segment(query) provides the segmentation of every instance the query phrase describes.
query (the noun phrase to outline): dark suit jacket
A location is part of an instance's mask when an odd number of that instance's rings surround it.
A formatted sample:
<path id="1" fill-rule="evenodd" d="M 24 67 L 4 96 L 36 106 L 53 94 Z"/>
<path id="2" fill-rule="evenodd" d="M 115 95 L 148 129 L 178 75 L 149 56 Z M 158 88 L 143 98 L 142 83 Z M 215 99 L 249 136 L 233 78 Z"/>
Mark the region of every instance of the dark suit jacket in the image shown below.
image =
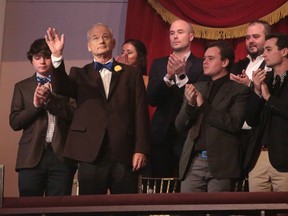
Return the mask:
<path id="1" fill-rule="evenodd" d="M 149 120 L 148 107 L 145 88 L 141 72 L 132 67 L 113 61 L 113 68 L 108 99 L 106 97 L 100 73 L 93 68 L 93 63 L 88 64 L 81 68 L 72 67 L 69 76 L 62 72 L 63 62 L 56 70 L 55 74 L 58 92 L 75 98 L 77 102 L 77 108 L 70 129 L 65 150 L 64 155 L 77 161 L 92 162 L 96 160 L 101 148 L 105 134 L 108 134 L 109 144 L 111 148 L 111 156 L 113 160 L 130 165 L 132 164 L 132 157 L 134 153 L 139 153 L 150 154 L 150 147 L 148 138 L 149 128 Z M 121 66 L 121 70 L 117 72 L 115 69 L 116 64 Z"/>
<path id="2" fill-rule="evenodd" d="M 166 136 L 172 135 L 174 133 L 168 134 L 168 129 L 171 124 L 174 126 L 176 117 L 181 107 L 183 100 L 183 95 L 185 87 L 179 88 L 175 85 L 169 88 L 163 80 L 164 77 L 167 73 L 167 69 L 168 57 L 169 56 L 154 60 L 151 67 L 149 77 L 149 81 L 147 90 L 149 105 L 157 108 L 154 114 L 151 125 L 151 138 L 152 144 L 158 144 L 162 142 Z M 186 73 L 189 79 L 189 83 L 195 83 L 196 81 L 207 80 L 209 79 L 203 74 L 203 60 L 197 58 L 191 54 L 187 60 L 186 65 Z"/>
<path id="3" fill-rule="evenodd" d="M 250 62 L 250 61 L 247 57 L 245 58 L 241 60 L 240 60 L 234 64 L 233 65 L 232 70 L 231 68 L 231 73 L 236 74 L 234 75 L 242 74 L 242 72 L 244 69 L 245 71 Z M 259 68 L 264 69 L 265 67 L 265 61 L 263 61 L 259 67 Z"/>
<path id="4" fill-rule="evenodd" d="M 37 86 L 36 75 L 35 73 L 33 76 L 15 84 L 14 92 L 12 100 L 11 110 L 9 118 L 11 128 L 16 131 L 23 130 L 23 133 L 19 142 L 19 145 L 16 164 L 16 170 L 24 168 L 33 168 L 38 164 L 41 158 L 45 143 L 47 126 L 48 122 L 47 111 L 56 116 L 56 123 L 52 141 L 52 147 L 57 156 L 62 159 L 62 155 L 68 131 L 75 108 L 75 104 L 67 98 L 59 95 L 53 94 L 50 100 L 46 106 L 42 108 L 36 108 L 33 103 L 34 92 Z"/>
<path id="5" fill-rule="evenodd" d="M 199 136 L 204 114 L 206 119 L 205 129 L 206 133 L 206 148 L 208 156 L 208 165 L 214 178 L 236 178 L 241 176 L 241 145 L 238 132 L 239 133 L 245 119 L 245 110 L 247 101 L 249 94 L 249 88 L 243 85 L 230 80 L 226 81 L 215 96 L 211 105 L 206 102 L 200 108 L 189 106 L 185 100 L 180 112 L 176 119 L 176 127 L 179 132 L 189 129 L 189 133 L 184 145 L 179 165 L 179 177 L 183 179 L 187 170 L 190 165 L 190 161 L 195 141 L 195 139 Z M 196 88 L 201 92 L 201 94 L 205 97 L 209 88 L 208 87 L 208 82 L 195 83 Z"/>
<path id="6" fill-rule="evenodd" d="M 281 172 L 288 172 L 288 102 L 288 79 L 287 74 L 278 95 L 272 94 L 267 102 L 262 98 L 261 98 L 253 92 L 249 101 L 247 109 L 247 115 L 246 120 L 248 124 L 252 127 L 254 131 L 250 145 L 248 149 L 246 159 L 244 164 L 246 169 L 251 170 L 254 166 L 259 156 L 261 149 L 261 140 L 264 134 L 264 129 L 267 124 L 269 133 L 266 137 L 266 143 L 268 148 L 269 158 L 270 162 L 274 168 Z M 267 76 L 266 82 L 271 91 L 273 78 Z M 270 121 L 265 121 L 265 116 L 270 116 Z"/>

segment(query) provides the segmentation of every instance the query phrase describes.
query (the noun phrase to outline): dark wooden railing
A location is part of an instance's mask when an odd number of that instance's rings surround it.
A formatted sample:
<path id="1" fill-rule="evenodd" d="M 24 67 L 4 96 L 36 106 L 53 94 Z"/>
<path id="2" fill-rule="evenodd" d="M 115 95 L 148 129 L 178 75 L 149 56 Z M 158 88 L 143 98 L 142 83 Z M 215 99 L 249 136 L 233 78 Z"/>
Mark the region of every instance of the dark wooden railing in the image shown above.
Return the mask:
<path id="1" fill-rule="evenodd" d="M 228 215 L 232 214 L 235 215 L 264 215 L 272 213 L 276 213 L 288 214 L 288 192 L 268 192 L 270 193 L 242 192 L 202 193 L 167 193 L 145 194 L 100 195 L 82 196 L 41 197 L 3 197 L 4 175 L 4 166 L 0 164 L 0 215 L 92 215 L 135 215 L 168 214 L 181 214 L 181 215 L 198 213 Z"/>
<path id="2" fill-rule="evenodd" d="M 5 215 L 24 215 L 43 214 L 47 215 L 51 214 L 62 215 L 122 215 L 175 214 L 180 214 L 182 215 L 194 213 L 204 213 L 208 214 L 215 213 L 223 215 L 235 214 L 256 215 L 260 215 L 264 213 L 288 213 L 288 193 L 280 192 L 263 193 L 241 192 L 221 193 L 197 193 L 153 194 L 133 194 L 111 195 L 72 196 L 58 197 L 4 197 L 2 207 L 0 210 L 0 214 Z"/>

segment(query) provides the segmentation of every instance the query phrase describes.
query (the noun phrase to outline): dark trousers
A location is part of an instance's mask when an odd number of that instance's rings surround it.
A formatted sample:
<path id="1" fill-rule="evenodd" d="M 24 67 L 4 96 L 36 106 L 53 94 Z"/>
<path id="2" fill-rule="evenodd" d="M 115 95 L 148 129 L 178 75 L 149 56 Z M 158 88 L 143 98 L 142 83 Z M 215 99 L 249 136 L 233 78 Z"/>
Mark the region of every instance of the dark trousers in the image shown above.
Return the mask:
<path id="1" fill-rule="evenodd" d="M 23 169 L 19 170 L 18 181 L 19 192 L 21 197 L 28 196 L 52 196 L 71 195 L 74 175 L 76 171 L 76 166 L 72 165 L 68 165 L 60 161 L 55 154 L 51 148 L 44 150 L 42 157 L 38 165 L 34 168 Z"/>
<path id="2" fill-rule="evenodd" d="M 182 151 L 183 146 L 186 139 L 186 136 L 181 136 L 177 134 L 174 128 L 170 129 L 169 128 L 169 133 L 161 143 L 152 143 L 151 150 L 151 167 L 152 177 L 160 177 L 158 178 L 167 177 L 178 177 L 179 167 L 179 161 Z"/>
<path id="3" fill-rule="evenodd" d="M 240 137 L 242 149 L 243 156 L 242 157 L 244 161 L 244 159 L 250 142 L 251 137 L 253 132 L 252 129 L 248 129 L 246 130 L 242 129 L 240 133 Z M 236 185 L 235 187 L 235 191 L 244 192 L 248 192 L 249 190 L 248 179 L 248 175 L 247 170 L 244 170 L 240 179 L 237 179 Z"/>
<path id="4" fill-rule="evenodd" d="M 112 194 L 123 194 L 138 193 L 138 172 L 132 172 L 132 165 L 122 164 L 118 162 L 113 160 L 111 154 L 111 148 L 109 144 L 109 137 L 107 131 L 106 131 L 100 151 L 96 159 L 93 163 L 79 162 L 78 171 L 79 191 L 79 195 L 107 194 L 108 190 Z"/>
<path id="5" fill-rule="evenodd" d="M 109 160 L 104 160 L 97 163 L 91 163 L 79 162 L 78 174 L 79 188 L 79 195 L 105 194 L 107 194 L 108 188 L 111 194 L 123 194 L 138 193 L 138 173 L 132 172 L 132 167 Z"/>

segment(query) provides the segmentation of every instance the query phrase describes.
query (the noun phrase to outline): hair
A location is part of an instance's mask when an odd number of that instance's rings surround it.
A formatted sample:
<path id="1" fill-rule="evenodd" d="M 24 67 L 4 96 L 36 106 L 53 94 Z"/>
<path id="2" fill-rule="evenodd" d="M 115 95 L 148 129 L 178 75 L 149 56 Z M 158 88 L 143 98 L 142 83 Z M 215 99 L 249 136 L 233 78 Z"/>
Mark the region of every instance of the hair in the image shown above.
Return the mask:
<path id="1" fill-rule="evenodd" d="M 276 44 L 276 45 L 278 48 L 278 50 L 281 50 L 285 48 L 288 48 L 288 36 L 287 34 L 277 33 L 272 33 L 274 34 L 270 34 L 265 37 L 265 40 L 269 40 L 270 39 L 275 38 L 277 39 Z M 288 58 L 288 54 L 286 57 Z"/>
<path id="2" fill-rule="evenodd" d="M 47 43 L 46 44 L 46 40 L 43 38 L 42 38 L 35 40 L 31 45 L 29 51 L 27 53 L 27 57 L 30 61 L 32 64 L 33 55 L 40 55 L 46 58 L 50 58 L 51 56 L 51 52 Z"/>
<path id="3" fill-rule="evenodd" d="M 89 41 L 90 37 L 90 33 L 92 29 L 99 26 L 104 27 L 108 29 L 111 35 L 111 38 L 115 38 L 113 36 L 113 32 L 111 28 L 105 24 L 101 23 L 97 23 L 93 25 L 89 28 L 89 29 L 87 33 L 87 38 Z"/>
<path id="4" fill-rule="evenodd" d="M 235 57 L 233 48 L 232 47 L 227 41 L 221 40 L 217 40 L 219 41 L 213 41 L 209 43 L 205 46 L 205 51 L 209 48 L 213 47 L 217 47 L 220 51 L 221 60 L 229 59 L 229 63 L 227 67 L 227 69 L 229 72 L 234 62 Z"/>
<path id="5" fill-rule="evenodd" d="M 135 39 L 128 39 L 122 44 L 131 44 L 135 47 L 137 54 L 137 59 L 136 61 L 137 65 L 140 69 L 143 75 L 146 75 L 147 73 L 147 50 L 144 43 L 142 41 Z"/>
<path id="6" fill-rule="evenodd" d="M 248 27 L 256 24 L 260 24 L 263 25 L 264 29 L 264 34 L 266 35 L 270 34 L 271 30 L 271 28 L 269 24 L 270 23 L 265 22 L 267 21 L 259 20 L 255 20 L 257 21 L 250 22 L 248 25 Z"/>

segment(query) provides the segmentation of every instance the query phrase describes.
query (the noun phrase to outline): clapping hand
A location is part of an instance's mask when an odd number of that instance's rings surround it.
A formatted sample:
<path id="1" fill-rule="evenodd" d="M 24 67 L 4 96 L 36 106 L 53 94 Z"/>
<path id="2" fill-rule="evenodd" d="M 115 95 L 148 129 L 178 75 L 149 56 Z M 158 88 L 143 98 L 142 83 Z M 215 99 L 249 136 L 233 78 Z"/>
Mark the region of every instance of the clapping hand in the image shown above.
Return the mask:
<path id="1" fill-rule="evenodd" d="M 266 72 L 263 68 L 263 70 L 261 69 L 259 69 L 255 71 L 254 70 L 252 76 L 254 84 L 254 90 L 256 94 L 261 95 L 262 93 L 261 86 L 266 77 Z"/>
<path id="2" fill-rule="evenodd" d="M 244 69 L 242 72 L 242 73 L 237 75 L 230 73 L 230 79 L 244 85 L 249 86 L 249 85 L 251 81 L 247 75 Z"/>
<path id="3" fill-rule="evenodd" d="M 173 77 L 176 73 L 177 75 L 180 74 L 185 73 L 186 63 L 187 62 L 183 59 L 178 58 L 173 52 L 169 57 L 167 67 L 167 74 L 169 77 Z"/>
<path id="4" fill-rule="evenodd" d="M 42 85 L 39 83 L 36 88 L 34 94 L 33 103 L 36 108 L 38 108 L 44 106 L 49 100 L 51 96 L 51 84 L 49 83 L 45 83 L 47 84 Z"/>
<path id="5" fill-rule="evenodd" d="M 185 91 L 184 93 L 187 100 L 190 105 L 195 106 L 197 105 L 199 107 L 203 104 L 204 100 L 201 93 L 197 90 L 193 84 L 186 84 L 185 87 Z"/>

